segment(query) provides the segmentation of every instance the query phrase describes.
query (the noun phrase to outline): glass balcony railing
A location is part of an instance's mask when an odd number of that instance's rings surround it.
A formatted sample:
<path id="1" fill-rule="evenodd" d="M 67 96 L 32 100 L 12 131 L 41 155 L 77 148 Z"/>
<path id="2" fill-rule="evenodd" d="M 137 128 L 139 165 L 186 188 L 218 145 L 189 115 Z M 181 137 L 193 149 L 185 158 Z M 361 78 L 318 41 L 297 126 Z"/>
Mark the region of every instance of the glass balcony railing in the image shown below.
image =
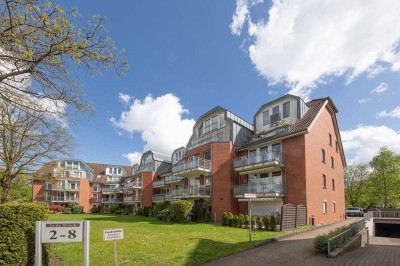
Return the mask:
<path id="1" fill-rule="evenodd" d="M 284 154 L 277 152 L 271 151 L 269 151 L 249 157 L 241 157 L 237 159 L 235 159 L 234 164 L 235 171 L 236 170 L 241 170 L 244 168 L 248 169 L 253 167 L 256 168 L 267 166 L 271 166 L 278 165 L 283 166 L 285 163 L 285 158 Z"/>
<path id="2" fill-rule="evenodd" d="M 79 203 L 79 198 L 67 197 L 52 197 L 51 200 L 51 202 L 55 202 L 70 203 Z"/>
<path id="3" fill-rule="evenodd" d="M 242 198 L 244 193 L 249 193 L 256 194 L 258 199 L 259 198 L 280 197 L 281 197 L 285 194 L 284 187 L 283 188 L 282 182 L 262 182 L 258 183 L 254 183 L 238 185 L 234 186 L 234 196 L 237 198 Z"/>
<path id="4" fill-rule="evenodd" d="M 203 174 L 207 174 L 211 173 L 211 161 L 200 158 L 198 159 L 193 161 L 187 162 L 182 162 L 177 164 L 172 167 L 172 173 L 184 177 L 188 177 L 197 176 Z"/>

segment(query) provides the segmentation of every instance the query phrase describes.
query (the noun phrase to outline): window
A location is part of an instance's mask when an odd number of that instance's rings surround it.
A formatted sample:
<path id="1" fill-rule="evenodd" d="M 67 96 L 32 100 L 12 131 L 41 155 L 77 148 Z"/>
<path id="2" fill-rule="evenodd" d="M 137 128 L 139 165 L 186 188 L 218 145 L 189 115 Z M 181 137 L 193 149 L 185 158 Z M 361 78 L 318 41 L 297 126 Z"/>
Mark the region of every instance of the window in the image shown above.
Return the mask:
<path id="1" fill-rule="evenodd" d="M 207 160 L 211 160 L 211 151 L 210 150 L 205 152 L 204 153 L 204 159 Z"/>
<path id="2" fill-rule="evenodd" d="M 49 192 L 47 191 L 45 191 L 44 194 L 44 201 L 50 201 L 51 200 L 51 196 Z"/>
<path id="3" fill-rule="evenodd" d="M 290 102 L 288 101 L 287 103 L 286 101 L 283 105 L 283 118 L 289 117 L 290 115 Z"/>
<path id="4" fill-rule="evenodd" d="M 211 176 L 205 176 L 204 179 L 204 185 L 211 185 Z"/>
<path id="5" fill-rule="evenodd" d="M 333 135 L 329 134 L 329 145 L 332 146 L 332 136 Z"/>
<path id="6" fill-rule="evenodd" d="M 324 200 L 323 205 L 323 213 L 326 214 L 327 214 L 327 202 L 328 201 Z"/>
<path id="7" fill-rule="evenodd" d="M 249 160 L 248 160 L 250 164 L 252 164 L 256 163 L 257 159 L 256 154 L 257 156 L 256 150 L 250 150 L 248 153 Z"/>
<path id="8" fill-rule="evenodd" d="M 96 184 L 98 183 L 94 184 L 93 185 L 93 191 L 96 192 L 100 191 L 100 184 Z"/>
<path id="9" fill-rule="evenodd" d="M 336 142 L 336 152 L 340 151 L 339 150 L 339 146 L 337 140 Z"/>
<path id="10" fill-rule="evenodd" d="M 46 182 L 45 185 L 45 190 L 52 190 L 52 183 L 48 182 Z"/>
<path id="11" fill-rule="evenodd" d="M 322 149 L 322 163 L 326 163 L 325 156 L 325 151 L 326 150 Z"/>
<path id="12" fill-rule="evenodd" d="M 269 174 L 267 173 L 261 173 L 260 176 L 260 183 L 265 184 L 270 182 L 268 182 L 269 180 Z"/>
<path id="13" fill-rule="evenodd" d="M 322 176 L 322 184 L 324 189 L 326 189 L 326 176 L 324 173 Z"/>
<path id="14" fill-rule="evenodd" d="M 279 106 L 276 106 L 272 108 L 272 114 L 280 113 L 279 112 Z"/>
<path id="15" fill-rule="evenodd" d="M 263 112 L 263 124 L 264 126 L 269 124 L 270 122 L 269 110 L 267 110 Z"/>
<path id="16" fill-rule="evenodd" d="M 332 177 L 332 190 L 335 190 L 335 181 Z"/>
<path id="17" fill-rule="evenodd" d="M 99 194 L 92 194 L 92 198 L 93 200 L 91 201 L 95 202 L 98 202 L 99 200 Z"/>
<path id="18" fill-rule="evenodd" d="M 336 211 L 336 204 L 334 201 L 332 204 L 332 212 L 335 213 Z"/>
<path id="19" fill-rule="evenodd" d="M 331 168 L 334 168 L 334 159 L 331 155 Z"/>

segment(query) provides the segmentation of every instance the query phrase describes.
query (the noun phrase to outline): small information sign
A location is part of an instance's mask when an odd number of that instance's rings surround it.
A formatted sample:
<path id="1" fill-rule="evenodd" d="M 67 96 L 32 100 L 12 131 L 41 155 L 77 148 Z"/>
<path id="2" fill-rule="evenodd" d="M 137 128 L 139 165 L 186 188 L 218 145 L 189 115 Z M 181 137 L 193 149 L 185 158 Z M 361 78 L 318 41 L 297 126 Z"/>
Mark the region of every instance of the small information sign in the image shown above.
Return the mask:
<path id="1" fill-rule="evenodd" d="M 120 229 L 108 229 L 104 230 L 103 239 L 103 240 L 108 241 L 119 240 L 124 239 L 124 231 L 121 227 Z"/>
<path id="2" fill-rule="evenodd" d="M 62 221 L 56 221 L 52 222 L 44 221 L 41 224 L 42 228 L 41 233 L 41 242 L 44 243 L 72 242 L 83 242 L 83 221 L 70 221 L 66 222 Z"/>
<path id="3" fill-rule="evenodd" d="M 256 199 L 257 198 L 257 194 L 251 193 L 244 193 L 243 196 L 243 198 L 248 199 Z"/>

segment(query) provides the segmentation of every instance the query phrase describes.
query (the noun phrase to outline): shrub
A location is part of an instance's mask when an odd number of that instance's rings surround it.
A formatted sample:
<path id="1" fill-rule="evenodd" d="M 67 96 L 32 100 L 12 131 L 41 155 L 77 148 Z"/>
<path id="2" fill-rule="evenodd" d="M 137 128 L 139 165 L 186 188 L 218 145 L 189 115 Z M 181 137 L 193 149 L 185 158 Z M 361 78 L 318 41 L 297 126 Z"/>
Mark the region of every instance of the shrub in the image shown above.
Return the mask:
<path id="1" fill-rule="evenodd" d="M 24 265 L 33 265 L 35 258 L 35 221 L 41 221 L 48 220 L 49 209 L 47 204 L 43 203 L 25 203 L 21 204 L 4 204 L 0 205 L 0 233 L 2 240 L 0 243 L 0 265 L 15 265 L 17 260 L 19 263 L 20 256 L 26 256 L 27 263 Z M 48 248 L 45 244 L 43 247 L 43 264 L 48 265 Z M 11 229 L 15 234 L 8 234 L 3 232 L 4 229 L 7 230 Z M 11 251 L 15 249 L 20 249 L 22 252 L 17 254 Z M 6 263 L 11 260 L 14 263 Z M 21 259 L 22 263 L 24 260 L 22 257 Z"/>
<path id="2" fill-rule="evenodd" d="M 82 206 L 74 205 L 76 206 L 72 206 L 72 214 L 82 214 L 83 212 L 84 207 Z"/>
<path id="3" fill-rule="evenodd" d="M 205 212 L 204 222 L 206 223 L 210 223 L 211 221 L 211 214 L 209 210 L 207 208 L 206 214 Z"/>
<path id="4" fill-rule="evenodd" d="M 63 212 L 65 214 L 71 214 L 72 212 L 72 208 L 70 207 L 66 207 Z"/>
<path id="5" fill-rule="evenodd" d="M 161 211 L 170 207 L 170 202 L 168 201 L 164 202 L 157 203 L 153 208 L 152 211 L 152 215 L 153 217 L 157 217 L 158 213 Z"/>
<path id="6" fill-rule="evenodd" d="M 190 202 L 185 200 L 179 200 L 171 203 L 170 210 L 171 219 L 176 222 L 181 223 L 186 222 L 188 219 L 193 207 L 193 203 Z"/>
<path id="7" fill-rule="evenodd" d="M 60 205 L 51 205 L 49 206 L 49 210 L 51 213 L 55 213 L 62 212 L 64 209 L 64 207 Z"/>
<path id="8" fill-rule="evenodd" d="M 125 205 L 111 205 L 109 209 L 109 212 L 113 214 L 123 215 L 127 215 L 129 212 L 129 207 Z"/>
<path id="9" fill-rule="evenodd" d="M 197 222 L 201 223 L 204 222 L 204 217 L 203 213 L 201 209 L 199 209 L 197 215 Z"/>
<path id="10" fill-rule="evenodd" d="M 136 211 L 136 215 L 143 215 L 143 209 L 142 208 L 138 208 Z"/>
<path id="11" fill-rule="evenodd" d="M 257 224 L 256 223 L 256 216 L 255 215 L 251 215 L 251 220 L 252 228 L 255 228 Z"/>
<path id="12" fill-rule="evenodd" d="M 159 220 L 163 220 L 164 221 L 169 222 L 171 221 L 171 217 L 169 208 L 165 208 L 167 209 L 164 209 L 158 212 L 157 217 Z"/>
<path id="13" fill-rule="evenodd" d="M 90 212 L 93 213 L 98 213 L 99 212 L 99 208 L 96 206 L 94 206 L 92 207 Z"/>
<path id="14" fill-rule="evenodd" d="M 349 229 L 351 227 L 347 226 L 341 226 L 343 227 L 339 227 L 334 230 L 329 232 L 329 233 L 315 237 L 314 242 L 314 247 L 317 252 L 327 254 L 328 248 L 328 240 L 333 237 Z M 337 246 L 333 246 L 332 249 L 335 249 L 336 247 Z"/>
<path id="15" fill-rule="evenodd" d="M 230 212 L 228 212 L 227 226 L 232 226 L 233 216 L 234 215 Z"/>
<path id="16" fill-rule="evenodd" d="M 263 220 L 261 216 L 257 216 L 256 221 L 257 226 L 259 230 L 262 230 L 263 224 Z"/>
<path id="17" fill-rule="evenodd" d="M 229 215 L 225 212 L 224 211 L 222 218 L 222 224 L 223 226 L 227 226 L 228 216 Z"/>
<path id="18" fill-rule="evenodd" d="M 242 227 L 244 225 L 245 221 L 245 216 L 243 214 L 239 214 L 238 219 L 238 227 Z"/>
<path id="19" fill-rule="evenodd" d="M 266 214 L 263 218 L 264 229 L 267 230 L 269 230 L 270 224 L 270 220 L 268 216 Z"/>
<path id="20" fill-rule="evenodd" d="M 249 225 L 249 216 L 246 214 L 244 217 L 244 226 L 247 228 Z"/>
<path id="21" fill-rule="evenodd" d="M 232 225 L 233 227 L 237 227 L 238 225 L 238 216 L 237 215 L 233 215 L 232 221 Z"/>
<path id="22" fill-rule="evenodd" d="M 269 226 L 272 231 L 276 231 L 276 226 L 277 224 L 275 216 L 271 216 L 270 218 L 270 222 Z"/>
<path id="23" fill-rule="evenodd" d="M 143 216 L 147 217 L 151 215 L 152 207 L 153 206 L 144 206 L 143 209 Z"/>

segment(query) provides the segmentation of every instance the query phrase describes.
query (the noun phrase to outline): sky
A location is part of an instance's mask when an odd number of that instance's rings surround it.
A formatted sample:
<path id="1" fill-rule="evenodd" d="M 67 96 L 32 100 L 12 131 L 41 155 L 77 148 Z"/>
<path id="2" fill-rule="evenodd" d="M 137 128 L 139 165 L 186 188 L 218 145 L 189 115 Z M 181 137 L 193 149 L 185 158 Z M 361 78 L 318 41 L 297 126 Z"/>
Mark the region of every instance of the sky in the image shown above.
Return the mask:
<path id="1" fill-rule="evenodd" d="M 77 7 L 84 19 L 90 19 L 93 14 L 106 16 L 105 25 L 118 48 L 125 50 L 124 55 L 130 63 L 130 68 L 124 77 L 118 77 L 110 70 L 99 76 L 89 77 L 77 72 L 76 76 L 83 85 L 86 99 L 91 101 L 97 113 L 92 117 L 82 116 L 71 128 L 77 144 L 73 157 L 88 162 L 129 165 L 139 161 L 141 154 L 149 149 L 169 154 L 176 148 L 186 145 L 197 118 L 216 106 L 222 106 L 249 122 L 253 122 L 253 116 L 260 106 L 285 94 L 290 93 L 308 100 L 330 96 L 339 111 L 337 115 L 347 163 L 368 163 L 383 145 L 400 154 L 400 15 L 400 0 L 318 1 L 314 0 L 290 1 L 245 0 L 229 1 L 204 0 L 200 1 L 121 1 L 97 1 L 59 0 L 60 5 L 66 9 Z"/>

